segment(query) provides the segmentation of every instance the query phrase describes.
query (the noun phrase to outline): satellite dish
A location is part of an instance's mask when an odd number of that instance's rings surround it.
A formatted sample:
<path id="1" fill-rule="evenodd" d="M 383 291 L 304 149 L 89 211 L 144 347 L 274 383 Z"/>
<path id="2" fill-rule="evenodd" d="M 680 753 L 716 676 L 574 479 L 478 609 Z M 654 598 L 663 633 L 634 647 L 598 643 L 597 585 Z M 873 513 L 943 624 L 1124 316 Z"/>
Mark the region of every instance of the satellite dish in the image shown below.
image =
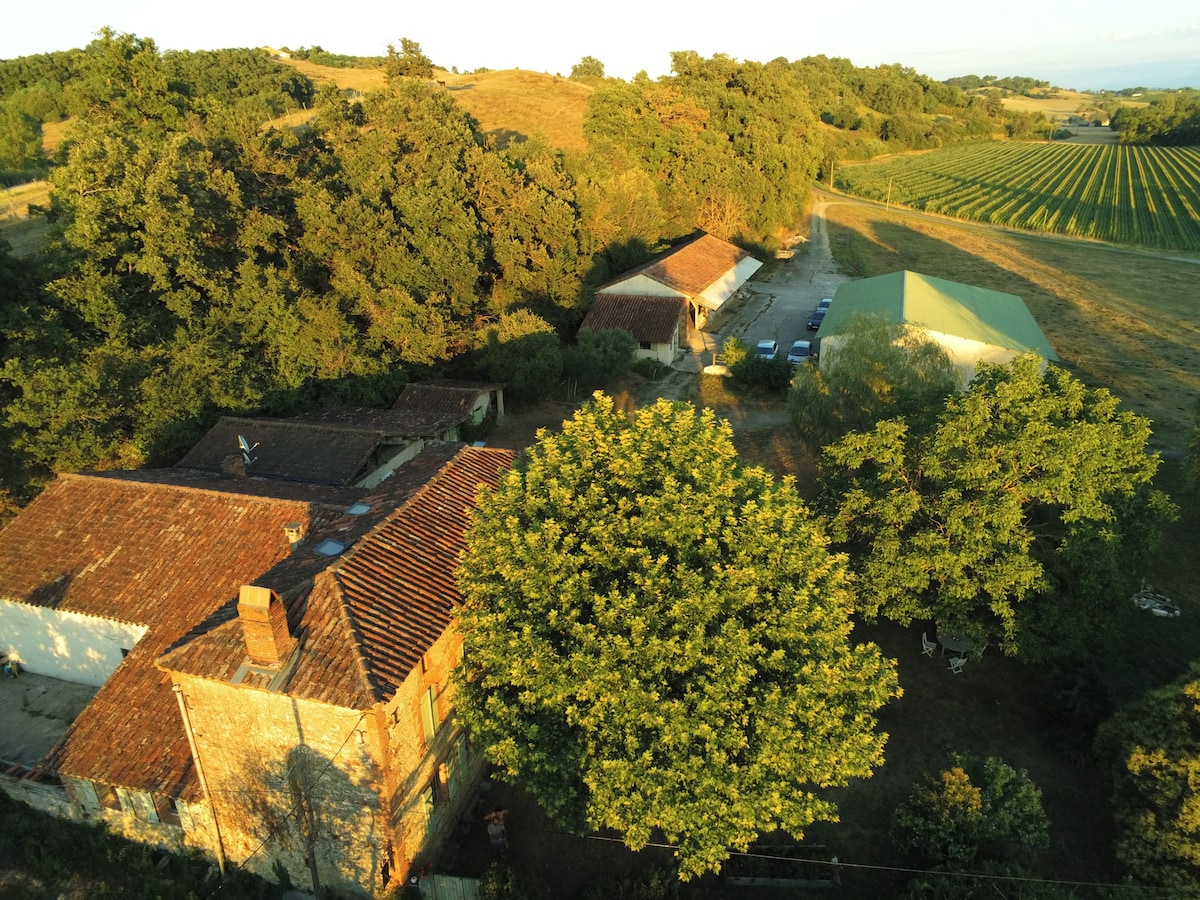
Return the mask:
<path id="1" fill-rule="evenodd" d="M 238 443 L 242 456 L 244 464 L 249 465 L 256 460 L 250 456 L 251 452 L 260 445 L 256 442 L 252 446 L 244 436 L 239 434 L 238 437 Z"/>

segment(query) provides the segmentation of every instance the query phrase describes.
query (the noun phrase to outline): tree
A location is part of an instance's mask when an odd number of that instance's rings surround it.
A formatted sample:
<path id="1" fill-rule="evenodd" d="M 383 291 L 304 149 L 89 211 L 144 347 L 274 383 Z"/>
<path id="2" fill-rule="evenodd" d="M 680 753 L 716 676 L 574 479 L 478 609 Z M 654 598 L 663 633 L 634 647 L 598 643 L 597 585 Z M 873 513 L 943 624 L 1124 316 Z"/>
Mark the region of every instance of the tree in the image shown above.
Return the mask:
<path id="1" fill-rule="evenodd" d="M 1200 893 L 1200 800 L 1195 772 L 1200 769 L 1200 663 L 1192 663 L 1188 673 L 1172 684 L 1152 691 L 1103 725 L 1097 738 L 1097 752 L 1110 768 L 1113 787 L 1112 803 L 1118 832 L 1115 853 L 1140 885 L 1169 889 L 1171 896 L 1195 896 Z"/>
<path id="2" fill-rule="evenodd" d="M 398 55 L 392 43 L 387 46 L 387 57 L 384 64 L 385 75 L 389 83 L 398 78 L 404 77 L 427 78 L 433 77 L 433 65 L 430 59 L 422 51 L 418 42 L 407 38 L 401 38 L 401 51 Z"/>
<path id="3" fill-rule="evenodd" d="M 729 425 L 684 404 L 662 400 L 629 418 L 600 393 L 556 434 L 545 434 L 494 492 L 481 498 L 458 575 L 464 601 L 456 619 L 464 635 L 465 660 L 458 677 L 458 713 L 472 739 L 504 777 L 529 789 L 549 814 L 571 830 L 614 828 L 636 850 L 658 830 L 675 845 L 682 879 L 718 869 L 734 847 L 744 851 L 758 834 L 780 829 L 799 837 L 812 822 L 836 817 L 826 789 L 868 775 L 881 762 L 885 736 L 875 732 L 874 712 L 900 690 L 892 664 L 873 644 L 850 645 L 852 598 L 843 558 L 828 554 L 821 528 L 804 507 L 792 483 L 738 463 Z"/>
<path id="4" fill-rule="evenodd" d="M 22 109 L 12 100 L 0 100 L 0 171 L 16 172 L 35 168 L 44 161 L 42 146 L 42 128 L 40 122 Z"/>
<path id="5" fill-rule="evenodd" d="M 603 62 L 592 56 L 588 55 L 581 58 L 579 62 L 572 66 L 570 78 L 574 79 L 593 78 L 604 78 L 605 72 Z"/>
<path id="6" fill-rule="evenodd" d="M 496 322 L 487 325 L 477 334 L 480 345 L 479 365 L 490 380 L 504 382 L 514 397 L 530 400 L 542 399 L 558 385 L 562 372 L 562 355 L 557 334 L 549 323 L 527 310 L 522 309 L 500 315 Z"/>
<path id="7" fill-rule="evenodd" d="M 958 386 L 957 372 L 944 349 L 920 330 L 879 318 L 859 315 L 850 320 L 843 334 L 839 334 L 836 349 L 830 348 L 819 365 L 801 366 L 796 372 L 787 405 L 799 438 L 814 452 L 852 431 L 871 429 L 879 419 L 903 416 L 908 418 L 935 415 Z"/>
<path id="8" fill-rule="evenodd" d="M 908 800 L 897 809 L 892 824 L 893 838 L 901 850 L 915 850 L 925 864 L 948 863 L 955 867 L 970 866 L 977 860 L 1005 861 L 1018 854 L 1048 847 L 1048 822 L 1041 804 L 1041 792 L 1030 780 L 1025 772 L 1015 770 L 998 758 L 989 757 L 981 762 L 968 756 L 953 755 L 951 767 L 932 779 L 915 784 Z"/>
<path id="9" fill-rule="evenodd" d="M 623 329 L 615 328 L 597 332 L 589 329 L 579 331 L 576 345 L 563 352 L 563 369 L 566 376 L 584 387 L 593 387 L 620 377 L 630 369 L 638 343 L 631 333 Z"/>
<path id="10" fill-rule="evenodd" d="M 825 449 L 833 539 L 851 553 L 861 586 L 861 612 L 907 624 L 916 619 L 933 619 L 948 628 L 968 632 L 979 642 L 998 642 L 1007 653 L 1042 659 L 1096 651 L 1098 642 L 1117 633 L 1128 610 L 1129 578 L 1145 561 L 1175 510 L 1164 495 L 1148 487 L 1160 460 L 1146 451 L 1150 422 L 1128 411 L 1106 390 L 1090 390 L 1057 366 L 1040 373 L 1038 356 L 1028 353 L 1005 366 L 981 365 L 969 391 L 950 398 L 935 423 L 914 428 L 902 418 L 882 421 L 870 432 L 854 432 Z"/>

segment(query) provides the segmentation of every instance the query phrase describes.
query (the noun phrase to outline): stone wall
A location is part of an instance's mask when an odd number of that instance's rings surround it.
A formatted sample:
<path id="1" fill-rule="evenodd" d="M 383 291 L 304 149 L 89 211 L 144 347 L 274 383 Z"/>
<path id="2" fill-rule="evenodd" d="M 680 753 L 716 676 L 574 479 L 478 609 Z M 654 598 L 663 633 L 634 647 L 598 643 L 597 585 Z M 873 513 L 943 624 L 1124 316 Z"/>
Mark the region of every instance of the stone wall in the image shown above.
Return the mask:
<path id="1" fill-rule="evenodd" d="M 381 778 L 383 754 L 376 711 L 363 712 L 297 699 L 281 693 L 175 674 L 186 699 L 197 748 L 207 781 L 227 861 L 275 881 L 277 864 L 284 866 L 295 885 L 312 889 L 311 869 L 314 865 L 322 886 L 346 893 L 381 893 L 390 836 L 375 788 Z"/>

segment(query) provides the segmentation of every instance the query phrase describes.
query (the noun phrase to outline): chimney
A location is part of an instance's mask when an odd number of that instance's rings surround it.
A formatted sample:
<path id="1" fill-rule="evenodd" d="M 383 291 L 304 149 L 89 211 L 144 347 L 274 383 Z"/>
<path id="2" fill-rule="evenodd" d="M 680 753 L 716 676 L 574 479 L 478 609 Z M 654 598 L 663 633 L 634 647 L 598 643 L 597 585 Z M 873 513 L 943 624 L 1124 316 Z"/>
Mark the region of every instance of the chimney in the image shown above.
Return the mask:
<path id="1" fill-rule="evenodd" d="M 291 522 L 284 526 L 285 535 L 289 541 L 290 549 L 294 552 L 304 536 L 304 526 L 302 522 Z"/>
<path id="2" fill-rule="evenodd" d="M 284 605 L 278 594 L 268 588 L 244 584 L 239 591 L 238 615 L 241 622 L 247 652 L 252 662 L 259 665 L 274 667 L 282 666 L 296 646 L 296 642 L 289 632 Z"/>

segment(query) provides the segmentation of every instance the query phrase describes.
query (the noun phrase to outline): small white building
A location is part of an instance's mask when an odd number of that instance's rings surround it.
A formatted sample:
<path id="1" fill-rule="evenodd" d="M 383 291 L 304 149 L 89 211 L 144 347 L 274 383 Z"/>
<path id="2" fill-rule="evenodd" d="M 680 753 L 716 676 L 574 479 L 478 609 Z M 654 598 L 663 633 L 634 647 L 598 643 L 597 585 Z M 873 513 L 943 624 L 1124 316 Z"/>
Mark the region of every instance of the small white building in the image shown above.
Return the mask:
<path id="1" fill-rule="evenodd" d="M 688 323 L 685 300 L 677 296 L 648 296 L 597 294 L 591 308 L 580 327 L 580 331 L 587 330 L 597 332 L 613 329 L 621 329 L 631 334 L 639 344 L 634 357 L 655 359 L 664 365 L 670 365 L 679 351 Z"/>
<path id="2" fill-rule="evenodd" d="M 708 234 L 702 234 L 698 238 L 622 275 L 598 289 L 598 295 L 605 295 L 677 297 L 687 301 L 691 321 L 699 328 L 703 328 L 710 314 L 720 309 L 728 300 L 762 265 L 744 249 Z"/>

